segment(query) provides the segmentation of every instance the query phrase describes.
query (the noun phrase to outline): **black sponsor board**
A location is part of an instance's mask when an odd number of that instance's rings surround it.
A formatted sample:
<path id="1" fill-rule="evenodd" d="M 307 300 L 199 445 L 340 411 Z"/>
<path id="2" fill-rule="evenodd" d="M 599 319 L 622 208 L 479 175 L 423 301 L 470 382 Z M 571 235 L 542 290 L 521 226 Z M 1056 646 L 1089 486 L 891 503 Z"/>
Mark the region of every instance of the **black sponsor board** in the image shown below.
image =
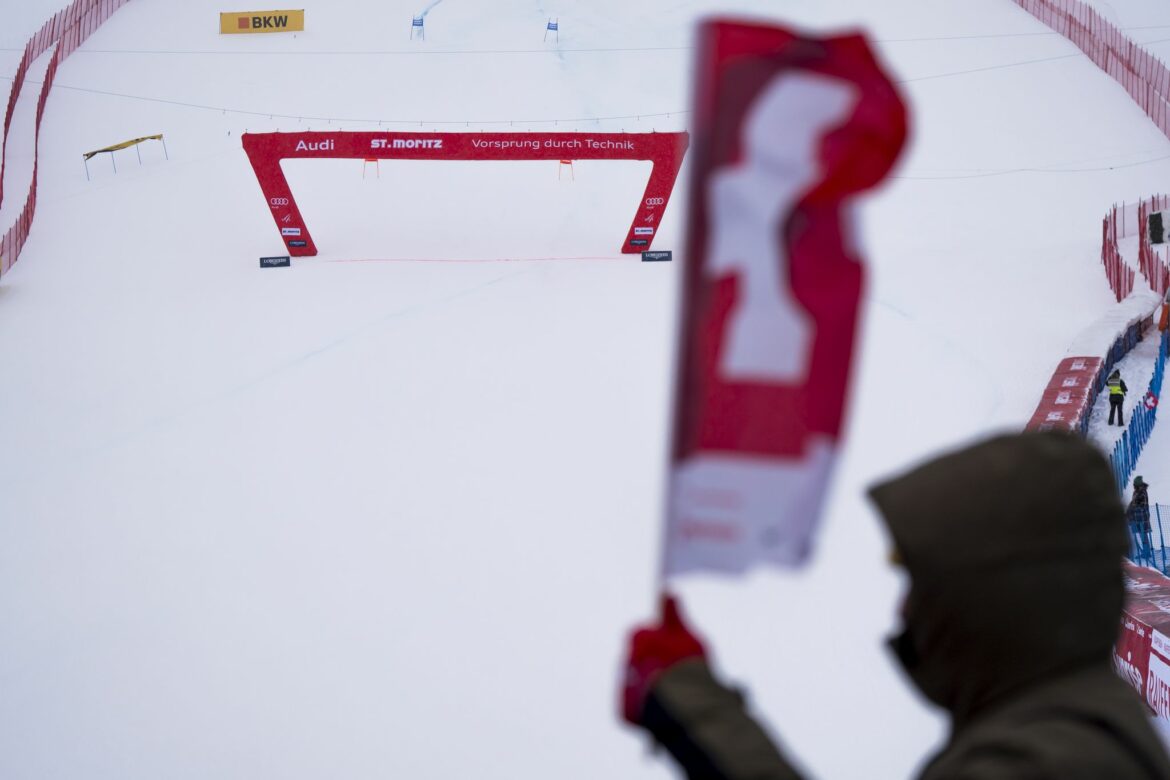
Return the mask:
<path id="1" fill-rule="evenodd" d="M 260 268 L 291 267 L 291 258 L 288 256 L 274 256 L 270 257 L 260 257 Z"/>
<path id="2" fill-rule="evenodd" d="M 630 245 L 635 246 L 649 246 L 649 241 L 645 239 L 631 239 L 629 242 Z"/>
<path id="3" fill-rule="evenodd" d="M 307 241 L 303 240 L 291 240 L 287 242 L 288 246 L 293 248 L 300 247 L 307 247 Z"/>
<path id="4" fill-rule="evenodd" d="M 672 251 L 642 251 L 641 256 L 643 262 L 672 262 Z"/>

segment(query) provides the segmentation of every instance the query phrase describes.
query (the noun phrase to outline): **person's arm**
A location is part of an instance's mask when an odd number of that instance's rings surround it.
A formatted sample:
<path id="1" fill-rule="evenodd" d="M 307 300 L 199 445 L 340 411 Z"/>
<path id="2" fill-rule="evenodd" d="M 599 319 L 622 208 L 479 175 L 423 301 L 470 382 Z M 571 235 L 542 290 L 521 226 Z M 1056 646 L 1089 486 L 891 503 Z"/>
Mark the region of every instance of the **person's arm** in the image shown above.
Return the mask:
<path id="1" fill-rule="evenodd" d="M 622 695 L 622 715 L 627 722 L 645 728 L 672 755 L 691 780 L 800 780 L 800 774 L 785 760 L 758 723 L 747 713 L 742 696 L 715 681 L 708 665 L 704 647 L 683 622 L 675 598 L 664 597 L 661 624 L 641 628 L 632 634 Z"/>
<path id="2" fill-rule="evenodd" d="M 1124 381 L 1125 380 L 1119 380 L 1120 387 L 1123 395 L 1127 393 L 1128 389 Z"/>
<path id="3" fill-rule="evenodd" d="M 704 779 L 735 780 L 800 780 L 801 776 L 783 757 L 762 728 L 748 713 L 741 695 L 716 681 L 705 661 L 696 659 L 683 662 L 665 672 L 652 688 L 642 715 L 642 724 L 671 754 L 692 780 Z"/>

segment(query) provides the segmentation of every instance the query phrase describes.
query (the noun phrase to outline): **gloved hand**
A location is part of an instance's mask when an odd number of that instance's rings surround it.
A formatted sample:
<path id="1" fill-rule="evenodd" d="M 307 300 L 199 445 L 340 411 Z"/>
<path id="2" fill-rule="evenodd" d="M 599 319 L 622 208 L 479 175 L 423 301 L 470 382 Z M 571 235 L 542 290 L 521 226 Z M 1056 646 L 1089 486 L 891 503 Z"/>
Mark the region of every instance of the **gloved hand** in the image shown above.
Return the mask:
<path id="1" fill-rule="evenodd" d="M 691 658 L 706 658 L 706 652 L 701 642 L 683 623 L 677 599 L 669 595 L 663 595 L 661 605 L 661 620 L 659 624 L 640 627 L 631 634 L 629 641 L 629 653 L 622 693 L 622 714 L 625 720 L 634 725 L 640 725 L 646 699 L 657 677 L 675 664 Z"/>

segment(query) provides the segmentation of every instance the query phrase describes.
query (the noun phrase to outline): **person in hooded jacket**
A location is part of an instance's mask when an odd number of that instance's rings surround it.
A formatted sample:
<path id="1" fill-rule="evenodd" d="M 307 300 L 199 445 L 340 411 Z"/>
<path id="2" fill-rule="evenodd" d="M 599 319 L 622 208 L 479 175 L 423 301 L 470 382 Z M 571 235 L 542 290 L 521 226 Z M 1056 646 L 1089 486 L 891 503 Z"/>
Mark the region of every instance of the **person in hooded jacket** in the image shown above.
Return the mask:
<path id="1" fill-rule="evenodd" d="M 1148 494 L 1148 483 L 1139 475 L 1133 480 L 1133 490 L 1130 502 L 1126 510 L 1126 514 L 1130 528 L 1135 540 L 1135 561 L 1147 565 L 1154 565 L 1152 535 Z"/>
<path id="2" fill-rule="evenodd" d="M 1119 425 L 1124 426 L 1123 406 L 1124 398 L 1129 389 L 1121 378 L 1119 370 L 1115 369 L 1107 379 L 1106 388 L 1109 392 L 1110 409 L 1109 413 L 1108 424 L 1113 426 L 1115 411 Z"/>
<path id="3" fill-rule="evenodd" d="M 1067 434 L 1030 433 L 995 438 L 934 460 L 870 491 L 911 580 L 904 609 L 904 630 L 889 644 L 916 687 L 951 715 L 951 737 L 920 773 L 922 780 L 1164 780 L 1170 777 L 1170 762 L 1138 694 L 1114 672 L 1112 662 L 1124 597 L 1122 558 L 1128 547 L 1125 517 L 1108 463 L 1089 443 Z M 703 644 L 684 623 L 677 600 L 665 596 L 661 621 L 632 633 L 621 701 L 623 718 L 650 732 L 672 755 L 692 780 L 798 780 L 801 776 L 746 710 L 742 695 L 716 681 Z"/>

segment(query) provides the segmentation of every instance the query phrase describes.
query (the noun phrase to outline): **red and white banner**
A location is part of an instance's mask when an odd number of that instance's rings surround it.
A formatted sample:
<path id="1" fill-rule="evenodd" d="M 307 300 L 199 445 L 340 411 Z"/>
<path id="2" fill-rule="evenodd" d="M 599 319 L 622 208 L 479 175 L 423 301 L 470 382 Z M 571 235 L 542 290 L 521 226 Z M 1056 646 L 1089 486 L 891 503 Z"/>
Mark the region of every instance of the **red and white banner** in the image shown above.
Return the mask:
<path id="1" fill-rule="evenodd" d="M 841 434 L 862 282 L 862 271 L 853 222 L 853 196 L 879 183 L 888 174 L 906 139 L 906 108 L 861 35 L 812 40 L 783 29 L 712 20 L 701 27 L 695 118 L 696 143 L 682 307 L 683 318 L 664 566 L 666 575 L 697 570 L 741 572 L 756 564 L 796 565 L 806 559 Z"/>
<path id="2" fill-rule="evenodd" d="M 1063 430 L 1083 432 L 1087 429 L 1088 416 L 1096 396 L 1096 387 L 1104 361 L 1101 357 L 1068 357 L 1062 360 L 1053 374 L 1039 404 L 1025 429 L 1032 431 Z"/>
<path id="3" fill-rule="evenodd" d="M 1147 677 L 1150 664 L 1152 631 L 1151 627 L 1127 614 L 1122 614 L 1121 629 L 1114 650 L 1114 667 L 1118 674 L 1136 690 L 1144 701 L 1147 696 Z"/>
<path id="4" fill-rule="evenodd" d="M 1119 674 L 1137 690 L 1145 702 L 1157 727 L 1170 741 L 1170 615 L 1164 607 L 1170 600 L 1170 579 L 1155 570 L 1126 562 L 1124 568 L 1127 596 L 1125 610 L 1122 616 L 1122 629 L 1115 649 L 1114 664 Z"/>
<path id="5" fill-rule="evenodd" d="M 284 159 L 305 158 L 328 159 L 403 159 L 444 161 L 461 160 L 481 161 L 646 160 L 652 162 L 652 171 L 621 250 L 628 255 L 649 249 L 671 196 L 689 142 L 687 133 L 448 133 L 346 132 L 321 132 L 245 134 L 241 140 L 290 256 L 313 256 L 318 251 L 279 163 Z"/>

